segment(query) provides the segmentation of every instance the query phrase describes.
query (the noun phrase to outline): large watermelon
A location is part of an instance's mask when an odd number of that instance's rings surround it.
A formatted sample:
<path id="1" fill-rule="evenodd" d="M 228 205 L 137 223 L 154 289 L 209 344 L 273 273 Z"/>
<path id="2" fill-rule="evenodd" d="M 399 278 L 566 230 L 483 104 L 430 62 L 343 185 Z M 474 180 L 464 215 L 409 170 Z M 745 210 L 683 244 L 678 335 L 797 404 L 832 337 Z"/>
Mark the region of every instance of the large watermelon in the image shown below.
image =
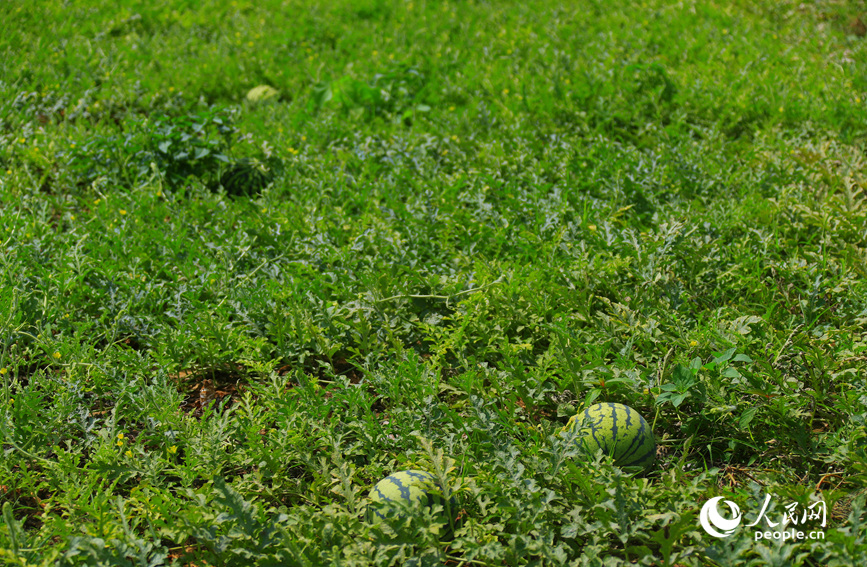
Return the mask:
<path id="1" fill-rule="evenodd" d="M 426 471 L 414 469 L 394 473 L 380 481 L 374 486 L 370 493 L 371 505 L 369 509 L 369 515 L 372 519 L 393 516 L 401 516 L 400 510 L 404 507 L 396 504 L 399 501 L 407 503 L 412 507 L 430 506 L 437 502 L 442 503 L 441 495 L 443 491 L 432 474 Z"/>
<path id="2" fill-rule="evenodd" d="M 571 418 L 563 430 L 568 431 L 579 430 L 579 438 L 592 451 L 599 449 L 613 458 L 615 463 L 620 466 L 638 466 L 648 470 L 654 462 L 656 450 L 654 435 L 646 420 L 634 408 L 618 403 L 601 403 L 590 406 L 582 413 L 577 414 Z"/>

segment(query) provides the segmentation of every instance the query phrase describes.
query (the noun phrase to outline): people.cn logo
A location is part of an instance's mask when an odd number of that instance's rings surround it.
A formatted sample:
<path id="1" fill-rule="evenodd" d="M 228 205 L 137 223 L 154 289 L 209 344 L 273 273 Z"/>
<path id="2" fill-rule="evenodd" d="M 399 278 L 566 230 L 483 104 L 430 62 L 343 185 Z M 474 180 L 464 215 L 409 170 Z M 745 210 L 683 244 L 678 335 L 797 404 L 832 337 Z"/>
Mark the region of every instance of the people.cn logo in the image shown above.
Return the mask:
<path id="1" fill-rule="evenodd" d="M 703 506 L 700 513 L 700 522 L 702 527 L 709 535 L 720 538 L 730 536 L 739 525 L 741 521 L 741 513 L 737 504 L 728 500 L 723 500 L 729 507 L 733 516 L 732 520 L 721 516 L 717 507 L 717 503 L 724 497 L 719 496 L 708 500 Z"/>

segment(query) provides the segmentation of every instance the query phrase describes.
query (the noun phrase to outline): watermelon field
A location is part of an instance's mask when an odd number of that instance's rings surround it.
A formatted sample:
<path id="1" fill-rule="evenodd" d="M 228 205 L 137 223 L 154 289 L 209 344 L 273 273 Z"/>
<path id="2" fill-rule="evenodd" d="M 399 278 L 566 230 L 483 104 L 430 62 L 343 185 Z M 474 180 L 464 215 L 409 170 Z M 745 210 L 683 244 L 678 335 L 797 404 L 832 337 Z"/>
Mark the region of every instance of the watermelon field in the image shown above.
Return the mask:
<path id="1" fill-rule="evenodd" d="M 21 567 L 474 566 L 847 567 L 867 564 L 867 4 L 864 0 L 524 0 L 264 0 L 202 1 L 6 0 L 0 11 L 0 565 Z"/>

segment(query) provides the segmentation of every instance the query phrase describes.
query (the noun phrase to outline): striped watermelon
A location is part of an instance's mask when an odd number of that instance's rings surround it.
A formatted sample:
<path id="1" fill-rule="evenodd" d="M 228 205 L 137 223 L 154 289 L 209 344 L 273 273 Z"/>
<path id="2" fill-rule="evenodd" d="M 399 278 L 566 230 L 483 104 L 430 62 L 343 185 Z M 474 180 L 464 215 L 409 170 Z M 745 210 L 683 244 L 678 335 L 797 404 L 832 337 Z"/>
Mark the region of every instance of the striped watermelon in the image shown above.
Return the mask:
<path id="1" fill-rule="evenodd" d="M 563 431 L 573 431 L 577 428 L 584 443 L 592 451 L 599 449 L 612 457 L 618 466 L 638 466 L 648 470 L 654 462 L 656 450 L 654 435 L 646 420 L 634 409 L 622 404 L 614 403 L 601 403 L 590 406 L 584 412 L 571 417 Z"/>
<path id="2" fill-rule="evenodd" d="M 219 181 L 228 194 L 234 196 L 251 195 L 265 188 L 274 179 L 274 165 L 250 158 L 244 158 L 235 162 L 220 176 Z"/>
<path id="3" fill-rule="evenodd" d="M 374 486 L 369 495 L 372 503 L 368 510 L 368 516 L 374 519 L 391 516 L 402 517 L 398 510 L 402 507 L 393 503 L 400 501 L 407 502 L 411 507 L 430 506 L 435 503 L 441 502 L 442 489 L 432 474 L 426 471 L 413 469 L 394 473 L 380 481 Z"/>

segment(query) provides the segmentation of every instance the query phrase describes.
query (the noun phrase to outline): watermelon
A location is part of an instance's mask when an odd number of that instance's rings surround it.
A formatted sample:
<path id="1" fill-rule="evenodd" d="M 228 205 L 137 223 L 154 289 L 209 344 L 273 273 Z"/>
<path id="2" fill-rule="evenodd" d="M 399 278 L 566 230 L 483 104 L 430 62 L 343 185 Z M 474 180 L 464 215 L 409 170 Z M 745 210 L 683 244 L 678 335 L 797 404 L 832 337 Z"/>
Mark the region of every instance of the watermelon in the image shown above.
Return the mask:
<path id="1" fill-rule="evenodd" d="M 254 103 L 263 102 L 278 96 L 280 92 L 268 85 L 259 85 L 249 90 L 246 96 L 247 100 Z"/>
<path id="2" fill-rule="evenodd" d="M 578 440 L 583 441 L 588 450 L 595 451 L 601 448 L 605 454 L 610 455 L 617 466 L 635 466 L 649 469 L 654 462 L 656 450 L 654 435 L 647 421 L 634 409 L 626 405 L 615 403 L 601 403 L 590 406 L 582 413 L 577 414 L 571 418 L 563 431 L 579 431 Z"/>
<path id="3" fill-rule="evenodd" d="M 219 182 L 230 196 L 250 196 L 263 189 L 275 178 L 275 170 L 280 170 L 280 165 L 277 160 L 262 161 L 251 158 L 242 158 L 234 163 L 220 175 Z"/>
<path id="4" fill-rule="evenodd" d="M 437 502 L 441 503 L 442 488 L 431 473 L 423 470 L 413 469 L 393 473 L 376 484 L 371 491 L 369 496 L 372 502 L 367 515 L 373 519 L 382 519 L 390 516 L 403 517 L 401 511 L 404 507 L 395 503 L 403 502 L 416 509 L 422 506 L 430 506 Z"/>

